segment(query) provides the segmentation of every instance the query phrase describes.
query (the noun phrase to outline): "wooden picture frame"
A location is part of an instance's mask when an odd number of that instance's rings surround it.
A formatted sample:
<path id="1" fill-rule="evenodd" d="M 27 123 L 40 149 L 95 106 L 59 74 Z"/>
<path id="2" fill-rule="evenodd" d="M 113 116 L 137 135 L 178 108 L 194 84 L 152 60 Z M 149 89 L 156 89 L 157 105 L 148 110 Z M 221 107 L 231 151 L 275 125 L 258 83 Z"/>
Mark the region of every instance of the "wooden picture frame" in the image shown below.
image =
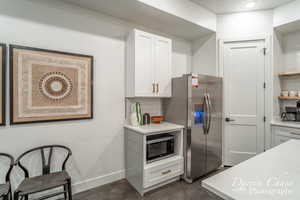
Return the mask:
<path id="1" fill-rule="evenodd" d="M 4 44 L 0 43 L 0 61 L 1 65 L 0 70 L 0 76 L 2 77 L 0 89 L 1 96 L 0 105 L 0 126 L 5 126 L 6 124 L 6 87 L 6 44 Z"/>
<path id="2" fill-rule="evenodd" d="M 10 124 L 17 124 L 46 122 L 91 119 L 93 119 L 93 64 L 94 60 L 93 56 L 57 51 L 14 45 L 9 45 L 10 57 Z"/>

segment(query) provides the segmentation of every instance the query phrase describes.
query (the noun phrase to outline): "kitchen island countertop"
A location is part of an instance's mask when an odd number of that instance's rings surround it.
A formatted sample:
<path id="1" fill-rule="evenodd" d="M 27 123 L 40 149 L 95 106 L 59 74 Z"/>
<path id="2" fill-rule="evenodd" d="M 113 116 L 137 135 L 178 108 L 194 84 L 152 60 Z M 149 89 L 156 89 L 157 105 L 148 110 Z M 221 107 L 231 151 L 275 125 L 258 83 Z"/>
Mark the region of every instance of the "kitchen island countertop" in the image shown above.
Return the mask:
<path id="1" fill-rule="evenodd" d="M 250 159 L 239 164 L 205 180 L 202 182 L 202 186 L 226 200 L 288 200 L 300 200 L 300 160 L 298 156 L 300 153 L 300 140 L 291 140 L 273 148 Z"/>

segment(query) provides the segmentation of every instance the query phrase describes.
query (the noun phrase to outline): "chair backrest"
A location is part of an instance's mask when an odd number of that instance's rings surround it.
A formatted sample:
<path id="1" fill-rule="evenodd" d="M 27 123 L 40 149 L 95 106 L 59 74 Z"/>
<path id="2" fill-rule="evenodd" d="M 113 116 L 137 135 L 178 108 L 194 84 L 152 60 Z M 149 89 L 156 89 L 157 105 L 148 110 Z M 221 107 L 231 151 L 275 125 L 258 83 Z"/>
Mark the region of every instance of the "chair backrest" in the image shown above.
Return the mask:
<path id="1" fill-rule="evenodd" d="M 41 157 L 42 163 L 42 175 L 45 175 L 51 173 L 51 166 L 53 154 L 53 150 L 56 149 L 61 149 L 67 152 L 67 154 L 65 158 L 62 163 L 61 170 L 65 170 L 67 161 L 72 154 L 72 152 L 68 147 L 61 145 L 45 145 L 47 146 L 42 146 L 31 149 L 25 152 L 18 157 L 15 163 L 17 165 L 22 169 L 25 175 L 25 177 L 29 178 L 29 171 L 21 162 L 23 158 L 27 155 L 31 153 L 38 152 Z M 48 155 L 45 154 L 46 150 L 48 150 Z"/>
<path id="2" fill-rule="evenodd" d="M 14 164 L 14 160 L 13 156 L 10 155 L 5 153 L 0 153 L 0 157 L 3 157 L 8 159 L 9 161 L 8 171 L 6 173 L 5 177 L 5 181 L 8 182 L 10 181 L 10 174 L 13 168 Z"/>

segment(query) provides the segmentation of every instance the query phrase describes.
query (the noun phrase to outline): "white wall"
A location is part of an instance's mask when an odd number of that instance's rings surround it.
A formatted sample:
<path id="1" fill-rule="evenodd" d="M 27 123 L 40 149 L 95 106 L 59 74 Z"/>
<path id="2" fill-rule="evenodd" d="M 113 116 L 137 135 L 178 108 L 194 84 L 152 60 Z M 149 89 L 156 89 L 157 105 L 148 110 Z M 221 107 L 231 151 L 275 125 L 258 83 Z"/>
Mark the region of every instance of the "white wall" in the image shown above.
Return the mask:
<path id="1" fill-rule="evenodd" d="M 274 27 L 277 27 L 281 25 L 300 20 L 300 11 L 299 13 L 300 7 L 300 0 L 296 0 L 281 6 L 274 9 Z"/>
<path id="2" fill-rule="evenodd" d="M 192 42 L 192 72 L 198 74 L 196 73 L 202 74 L 216 76 L 218 75 L 217 67 L 216 63 L 217 59 L 217 46 L 216 42 L 217 42 L 216 38 L 216 34 L 212 34 L 202 37 L 197 40 Z"/>
<path id="3" fill-rule="evenodd" d="M 175 42 L 173 38 L 173 43 L 172 70 L 172 76 L 175 77 L 179 77 L 183 75 L 181 74 L 186 74 L 191 72 L 192 64 L 192 46 L 190 42 L 185 42 L 187 41 L 176 39 Z"/>
<path id="4" fill-rule="evenodd" d="M 290 33 L 289 34 L 285 34 L 282 39 L 283 46 L 284 52 L 284 64 L 283 62 L 284 69 L 282 69 L 282 71 L 287 72 L 296 71 L 300 71 L 300 31 L 296 32 Z"/>
<path id="5" fill-rule="evenodd" d="M 107 16 L 56 1 L 25 0 L 21 1 L 0 0 L 0 38 L 1 42 L 61 51 L 93 55 L 95 59 L 94 72 L 94 120 L 45 123 L 0 127 L 0 152 L 8 152 L 16 157 L 29 148 L 54 143 L 67 145 L 74 151 L 68 167 L 75 185 L 74 190 L 76 192 L 119 179 L 124 177 L 123 126 L 125 112 L 124 93 L 125 43 L 125 36 L 131 28 L 138 26 Z M 173 74 L 179 75 L 190 69 L 191 50 L 189 42 L 174 38 L 173 60 L 181 65 L 175 65 Z"/>
<path id="6" fill-rule="evenodd" d="M 266 10 L 264 11 L 247 12 L 230 14 L 218 15 L 217 20 L 217 43 L 221 40 L 241 40 L 245 38 L 264 37 L 269 37 L 271 41 L 267 41 L 270 43 L 270 48 L 268 51 L 271 55 L 273 51 L 271 39 L 273 35 L 273 10 Z M 218 59 L 217 63 L 217 67 L 219 75 L 223 77 L 223 67 L 219 65 L 220 60 L 219 56 L 220 51 L 219 44 L 217 44 L 218 51 L 217 54 Z M 271 61 L 272 54 L 270 58 Z"/>
<path id="7" fill-rule="evenodd" d="M 157 1 L 149 0 L 137 0 L 139 1 L 156 8 L 159 9 L 176 16 L 204 27 L 214 31 L 216 31 L 216 14 L 206 9 L 191 1 L 187 0 L 155 0 Z"/>
<path id="8" fill-rule="evenodd" d="M 269 10 L 265 11 L 250 12 L 220 15 L 217 18 L 217 39 L 226 39 L 239 38 L 251 36 L 256 35 L 267 35 L 265 34 L 273 35 L 273 10 Z"/>
<path id="9" fill-rule="evenodd" d="M 273 10 L 265 10 L 263 11 L 248 12 L 218 15 L 217 18 L 217 31 L 216 35 L 217 49 L 217 62 L 216 71 L 219 76 L 223 76 L 223 71 L 222 66 L 219 66 L 219 41 L 228 39 L 231 40 L 236 40 L 251 37 L 258 37 L 256 36 L 263 37 L 268 36 L 272 37 L 273 33 Z M 272 50 L 269 51 L 272 52 Z"/>

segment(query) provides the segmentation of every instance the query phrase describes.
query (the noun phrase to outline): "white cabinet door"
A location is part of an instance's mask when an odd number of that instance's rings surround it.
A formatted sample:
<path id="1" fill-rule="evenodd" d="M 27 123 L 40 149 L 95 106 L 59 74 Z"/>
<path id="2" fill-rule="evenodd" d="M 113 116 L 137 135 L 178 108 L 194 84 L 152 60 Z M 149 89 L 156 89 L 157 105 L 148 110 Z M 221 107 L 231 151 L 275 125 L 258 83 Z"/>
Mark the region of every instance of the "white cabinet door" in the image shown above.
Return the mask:
<path id="1" fill-rule="evenodd" d="M 135 86 L 135 96 L 139 97 L 149 97 L 154 96 L 154 66 L 153 68 L 154 62 L 153 58 L 154 56 L 154 40 L 152 34 L 150 34 L 140 31 L 135 31 Z"/>
<path id="2" fill-rule="evenodd" d="M 154 40 L 155 53 L 154 60 L 155 83 L 156 85 L 156 96 L 161 97 L 171 97 L 171 90 L 172 62 L 172 42 L 170 39 L 156 36 Z"/>
<path id="3" fill-rule="evenodd" d="M 170 39 L 166 38 L 142 31 L 134 29 L 127 39 L 127 55 L 126 78 L 126 97 L 171 97 L 171 91 L 172 67 L 171 63 L 172 57 L 172 42 Z"/>

